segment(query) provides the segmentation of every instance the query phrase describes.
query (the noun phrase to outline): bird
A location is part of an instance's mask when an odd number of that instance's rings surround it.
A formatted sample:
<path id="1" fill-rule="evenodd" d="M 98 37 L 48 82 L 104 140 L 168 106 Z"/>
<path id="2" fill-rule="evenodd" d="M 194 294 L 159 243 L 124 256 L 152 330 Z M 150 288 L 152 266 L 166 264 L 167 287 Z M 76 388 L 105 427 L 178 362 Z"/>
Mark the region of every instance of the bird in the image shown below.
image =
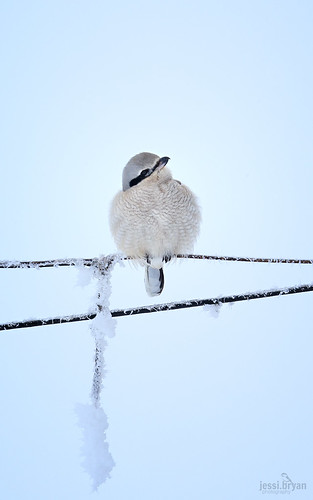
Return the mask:
<path id="1" fill-rule="evenodd" d="M 194 244 L 199 234 L 201 218 L 200 208 L 197 199 L 191 190 L 179 181 L 174 179 L 167 165 L 170 158 L 166 156 L 160 157 L 154 153 L 142 152 L 132 157 L 123 169 L 122 178 L 122 190 L 117 193 L 113 199 L 110 208 L 109 219 L 111 232 L 119 250 L 145 267 L 145 286 L 148 296 L 159 296 L 164 288 L 164 278 L 163 265 L 179 254 L 192 253 Z"/>

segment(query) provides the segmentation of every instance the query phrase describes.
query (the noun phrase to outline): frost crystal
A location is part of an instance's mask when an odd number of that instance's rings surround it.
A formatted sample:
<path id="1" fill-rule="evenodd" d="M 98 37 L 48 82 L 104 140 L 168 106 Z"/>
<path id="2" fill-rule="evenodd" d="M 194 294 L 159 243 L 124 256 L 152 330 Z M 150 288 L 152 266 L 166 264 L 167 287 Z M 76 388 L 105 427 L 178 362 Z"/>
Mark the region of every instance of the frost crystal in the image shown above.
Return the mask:
<path id="1" fill-rule="evenodd" d="M 83 457 L 82 465 L 91 478 L 93 485 L 95 491 L 104 481 L 110 477 L 110 473 L 115 464 L 113 459 L 109 451 L 105 432 L 108 426 L 106 415 L 102 408 L 97 408 L 93 405 L 86 405 L 80 404 L 76 406 L 76 411 L 78 418 L 78 425 L 83 429 L 83 444 L 81 449 Z"/>
<path id="2" fill-rule="evenodd" d="M 105 373 L 104 351 L 107 345 L 107 338 L 112 338 L 115 334 L 115 328 L 116 320 L 113 320 L 109 308 L 109 300 L 111 292 L 110 278 L 112 269 L 118 258 L 107 257 L 99 260 L 99 265 L 93 267 L 94 276 L 98 281 L 96 303 L 96 316 L 91 323 L 91 332 L 95 340 L 94 373 L 91 394 L 91 405 L 77 405 L 77 412 L 80 427 L 83 429 L 83 438 L 84 442 L 82 447 L 83 461 L 83 467 L 90 476 L 95 490 L 110 477 L 110 473 L 115 464 L 109 450 L 105 432 L 108 426 L 106 414 L 101 407 L 101 392 L 103 380 Z"/>
<path id="3" fill-rule="evenodd" d="M 209 312 L 210 316 L 213 318 L 217 319 L 219 315 L 222 304 L 220 303 L 214 303 L 216 304 L 208 305 L 204 305 L 203 309 L 205 310 L 203 311 Z"/>

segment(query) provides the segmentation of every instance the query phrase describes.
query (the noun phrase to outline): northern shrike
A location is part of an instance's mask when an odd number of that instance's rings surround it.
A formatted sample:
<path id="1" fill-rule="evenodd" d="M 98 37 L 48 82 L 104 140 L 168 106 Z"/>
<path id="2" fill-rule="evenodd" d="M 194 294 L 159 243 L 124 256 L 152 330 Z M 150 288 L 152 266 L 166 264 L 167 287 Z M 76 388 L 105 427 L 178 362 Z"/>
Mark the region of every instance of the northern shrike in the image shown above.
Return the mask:
<path id="1" fill-rule="evenodd" d="M 110 213 L 110 228 L 117 246 L 126 255 L 135 259 L 145 266 L 145 284 L 148 295 L 153 296 L 158 295 L 163 291 L 164 283 L 163 264 L 176 255 L 192 252 L 194 243 L 198 235 L 201 217 L 199 208 L 196 198 L 189 188 L 178 181 L 173 179 L 170 170 L 166 167 L 169 157 L 160 157 L 151 153 L 144 152 L 136 155 L 129 160 L 123 171 L 122 182 L 123 190 L 117 193 L 112 202 Z"/>

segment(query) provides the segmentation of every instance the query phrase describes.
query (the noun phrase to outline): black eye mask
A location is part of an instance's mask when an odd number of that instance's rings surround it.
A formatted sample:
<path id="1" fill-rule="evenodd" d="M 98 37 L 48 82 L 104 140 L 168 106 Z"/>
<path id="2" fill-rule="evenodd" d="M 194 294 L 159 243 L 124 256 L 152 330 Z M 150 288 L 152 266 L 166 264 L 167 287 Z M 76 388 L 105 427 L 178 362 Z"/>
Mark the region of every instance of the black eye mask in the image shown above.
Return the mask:
<path id="1" fill-rule="evenodd" d="M 136 185 L 146 178 L 150 176 L 154 170 L 155 169 L 144 169 L 138 176 L 130 181 L 129 186 L 132 187 Z"/>
<path id="2" fill-rule="evenodd" d="M 135 178 L 130 181 L 129 186 L 130 187 L 132 187 L 136 185 L 146 178 L 150 176 L 159 166 L 164 167 L 167 163 L 170 158 L 168 157 L 161 157 L 157 162 L 153 168 L 147 169 L 142 170 L 140 174 Z"/>

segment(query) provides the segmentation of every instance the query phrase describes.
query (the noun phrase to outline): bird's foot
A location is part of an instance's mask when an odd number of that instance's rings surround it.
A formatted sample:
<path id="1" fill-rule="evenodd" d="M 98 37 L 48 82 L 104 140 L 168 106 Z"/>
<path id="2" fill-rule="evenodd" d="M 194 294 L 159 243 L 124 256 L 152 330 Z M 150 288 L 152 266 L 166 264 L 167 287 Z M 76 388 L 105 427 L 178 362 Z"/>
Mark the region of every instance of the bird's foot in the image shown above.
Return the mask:
<path id="1" fill-rule="evenodd" d="M 171 258 L 172 260 L 172 255 L 167 254 L 169 255 L 164 255 L 162 259 L 162 261 L 164 261 L 166 263 L 170 262 Z"/>
<path id="2" fill-rule="evenodd" d="M 151 264 L 151 258 L 147 253 L 144 258 L 145 258 L 146 262 L 149 264 Z"/>

